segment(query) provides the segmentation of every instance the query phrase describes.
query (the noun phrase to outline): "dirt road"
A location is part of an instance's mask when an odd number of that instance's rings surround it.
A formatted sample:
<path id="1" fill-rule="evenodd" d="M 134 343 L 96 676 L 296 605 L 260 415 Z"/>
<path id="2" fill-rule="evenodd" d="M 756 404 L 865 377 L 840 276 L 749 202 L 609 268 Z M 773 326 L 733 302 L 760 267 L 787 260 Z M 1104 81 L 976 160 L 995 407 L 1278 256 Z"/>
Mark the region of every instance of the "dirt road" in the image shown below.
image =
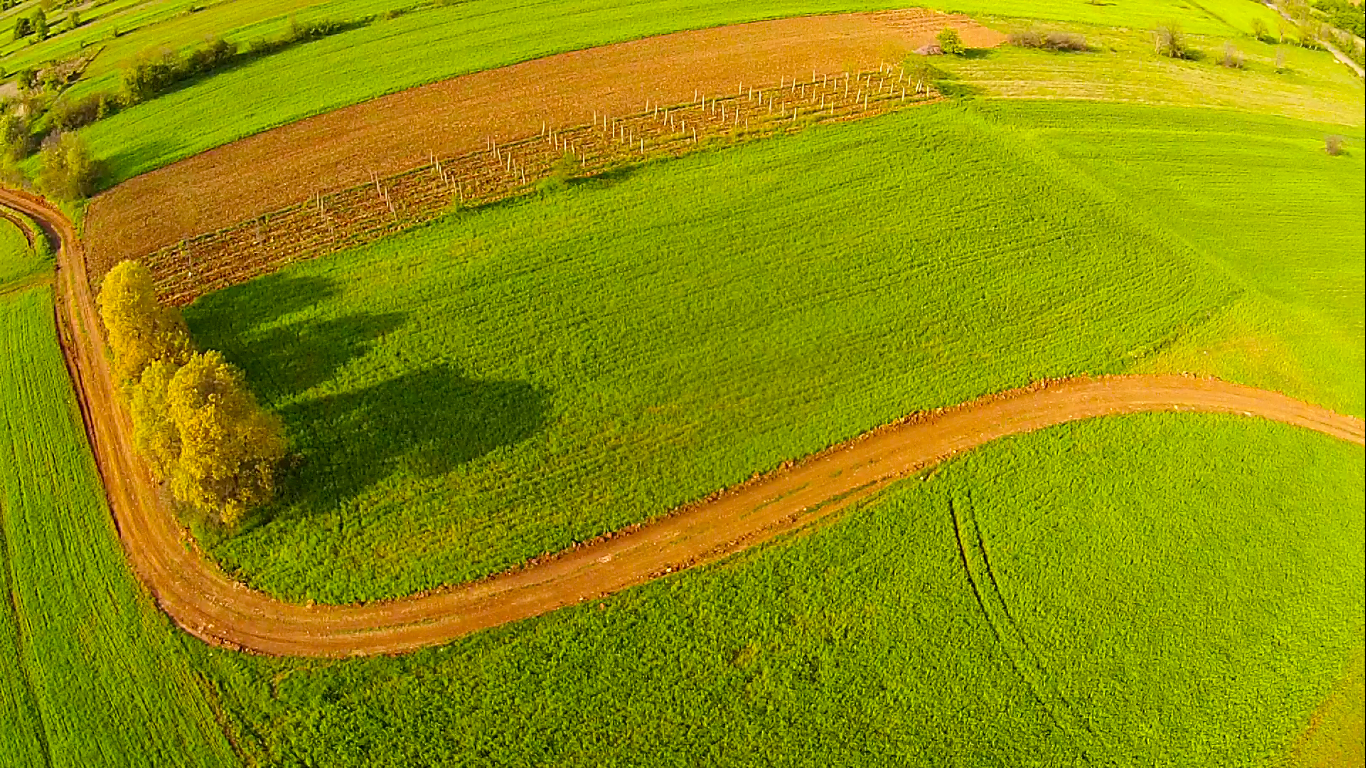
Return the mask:
<path id="1" fill-rule="evenodd" d="M 118 531 L 133 568 L 163 610 L 182 628 L 210 643 L 266 654 L 333 657 L 405 652 L 613 593 L 687 567 L 716 560 L 808 525 L 878 491 L 899 478 L 1002 437 L 1098 416 L 1157 411 L 1193 411 L 1254 416 L 1296 425 L 1360 445 L 1366 444 L 1364 422 L 1274 393 L 1214 380 L 1177 376 L 1138 376 L 1054 381 L 991 396 L 940 411 L 916 415 L 635 528 L 500 575 L 433 594 L 368 605 L 310 606 L 286 603 L 233 582 L 192 547 L 132 447 L 132 429 L 125 410 L 118 403 L 78 240 L 71 222 L 45 201 L 22 192 L 0 189 L 0 203 L 22 211 L 46 228 L 59 245 L 57 327 Z"/>

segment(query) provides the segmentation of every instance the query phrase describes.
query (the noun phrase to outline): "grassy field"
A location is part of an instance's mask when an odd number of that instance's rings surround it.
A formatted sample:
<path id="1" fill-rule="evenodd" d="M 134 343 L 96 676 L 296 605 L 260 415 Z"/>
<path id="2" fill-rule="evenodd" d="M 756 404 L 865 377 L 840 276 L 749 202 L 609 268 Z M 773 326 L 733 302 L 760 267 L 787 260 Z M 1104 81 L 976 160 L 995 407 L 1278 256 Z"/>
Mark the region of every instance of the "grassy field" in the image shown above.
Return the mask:
<path id="1" fill-rule="evenodd" d="M 1132 215 L 1077 174 L 1039 162 L 1025 132 L 1000 128 L 969 109 L 929 109 L 654 166 L 612 181 L 586 183 L 543 200 L 494 207 L 211 295 L 190 307 L 187 317 L 200 344 L 226 352 L 285 420 L 302 460 L 271 520 L 214 548 L 225 564 L 264 589 L 300 599 L 346 601 L 404 594 L 476 576 L 641 520 L 916 410 L 946 405 L 1048 376 L 1123 371 L 1233 300 L 1236 293 L 1201 254 Z"/>
<path id="2" fill-rule="evenodd" d="M 219 673 L 237 681 L 226 699 L 247 716 L 270 765 L 407 766 L 458 760 L 504 765 L 742 765 L 759 755 L 774 764 L 1027 766 L 1031 765 L 1260 766 L 1278 764 L 1362 648 L 1363 609 L 1362 450 L 1309 433 L 1252 420 L 1182 415 L 1127 417 L 1069 426 L 1001 442 L 952 463 L 927 481 L 908 481 L 821 532 L 619 595 L 402 658 L 312 663 L 224 658 Z"/>
<path id="3" fill-rule="evenodd" d="M 433 81 L 561 52 L 680 30 L 791 15 L 898 7 L 905 3 L 846 0 L 769 0 L 737 4 L 733 0 L 624 2 L 620 0 L 581 0 L 549 10 L 542 2 L 474 0 L 447 7 L 432 7 L 292 49 L 227 71 L 121 113 L 83 130 L 97 155 L 107 160 L 110 184 L 241 137 L 308 116 Z M 1180 22 L 1188 32 L 1224 38 L 1248 36 L 1253 15 L 1263 17 L 1274 30 L 1274 16 L 1269 9 L 1246 0 L 1222 0 L 1197 6 L 1173 0 L 1100 4 L 1074 3 L 1063 4 L 1018 0 L 1005 4 L 980 0 L 954 0 L 926 5 L 964 11 L 1146 29 L 1171 19 Z M 75 87 L 72 96 L 112 86 L 113 72 Z M 374 0 L 363 3 L 334 3 L 328 17 L 349 17 L 351 7 L 370 8 Z M 157 45 L 173 45 L 182 35 L 171 27 L 171 33 L 156 32 Z M 1325 54 L 1316 54 L 1315 67 L 1331 59 Z M 187 31 L 185 44 L 198 44 Z"/>
<path id="4" fill-rule="evenodd" d="M 204 652 L 148 602 L 128 570 L 107 509 L 54 334 L 51 288 L 41 287 L 0 299 L 0 582 L 5 598 L 0 611 L 0 754 L 3 765 L 68 767 L 107 766 L 199 766 L 217 768 L 238 762 L 212 711 L 214 685 L 195 668 L 190 651 Z"/>
<path id="5" fill-rule="evenodd" d="M 1210 374 L 1281 391 L 1358 416 L 1366 415 L 1366 351 L 1366 311 L 1360 298 L 1366 291 L 1366 242 L 1361 229 L 1366 217 L 1366 170 L 1360 130 L 1351 134 L 1352 154 L 1333 158 L 1323 151 L 1324 137 L 1335 129 L 1277 119 L 1248 117 L 1235 120 L 1215 112 L 1184 112 L 1179 122 L 1156 131 L 1143 112 L 1124 107 L 1093 106 L 1083 128 L 1058 111 L 1001 103 L 982 107 L 992 116 L 1035 132 L 1070 167 L 1079 168 L 1107 190 L 1117 190 L 1146 209 L 1149 222 L 1161 222 L 1235 278 L 1241 295 L 1209 322 L 1176 340 L 1137 368 L 1144 371 L 1181 370 Z"/>
<path id="6" fill-rule="evenodd" d="M 1092 50 L 1086 53 L 1056 53 L 1006 45 L 965 58 L 943 57 L 933 63 L 952 74 L 960 84 L 989 97 L 1015 99 L 1067 99 L 1206 107 L 1276 115 L 1360 127 L 1366 105 L 1362 80 L 1326 54 L 1288 45 L 1278 46 L 1250 39 L 1231 39 L 1246 62 L 1241 70 L 1218 66 L 1228 36 L 1191 38 L 1200 58 L 1190 62 L 1155 57 L 1150 32 L 988 17 L 988 24 L 1005 31 L 1036 29 L 1084 34 Z M 1277 54 L 1284 55 L 1284 68 L 1277 70 Z"/>
<path id="7" fill-rule="evenodd" d="M 201 344 L 226 351 L 286 421 L 302 463 L 267 521 L 211 549 L 227 566 L 258 586 L 296 599 L 355 600 L 403 594 L 486 573 L 645 518 L 915 410 L 947 405 L 1051 375 L 1184 368 L 1173 355 L 1225 314 L 1257 298 L 1259 250 L 1235 255 L 1165 225 L 1182 217 L 1159 195 L 1112 193 L 1063 151 L 1087 141 L 1047 127 L 1125 119 L 1101 145 L 1116 162 L 1133 146 L 1179 142 L 1198 112 L 1084 104 L 1037 104 L 989 118 L 976 109 L 925 110 L 652 167 L 536 201 L 455 216 L 437 225 L 206 297 L 187 314 Z M 1324 159 L 1310 139 L 1317 127 L 1221 115 L 1225 129 L 1250 140 L 1205 144 L 1210 185 L 1254 143 L 1284 166 L 1304 166 L 1330 180 L 1319 186 L 1273 188 L 1287 218 L 1310 196 L 1327 204 L 1338 227 L 1299 228 L 1306 254 L 1330 248 L 1347 276 L 1362 252 L 1359 158 Z M 1296 335 L 1361 338 L 1360 326 L 1274 335 L 1291 361 L 1318 366 L 1300 394 L 1358 413 L 1363 373 L 1352 357 L 1318 360 Z M 1329 283 L 1305 302 L 1329 301 L 1337 315 L 1350 316 L 1352 289 Z M 1263 385 L 1280 364 L 1261 374 L 1214 362 L 1211 371 Z"/>
<path id="8" fill-rule="evenodd" d="M 137 593 L 102 505 L 69 398 L 51 332 L 47 288 L 0 303 L 0 401 L 25 417 L 0 419 L 0 476 L 6 609 L 0 612 L 0 661 L 10 681 L 0 696 L 0 750 L 14 764 L 87 765 L 239 765 L 213 724 L 212 709 L 225 719 L 249 765 L 412 766 L 459 760 L 497 764 L 747 764 L 759 752 L 777 761 L 912 765 L 1136 764 L 1162 766 L 1313 765 L 1314 755 L 1343 753 L 1300 736 L 1316 708 L 1349 737 L 1360 717 L 1350 684 L 1361 654 L 1363 562 L 1361 449 L 1287 427 L 1226 417 L 1144 416 L 1085 423 L 1006 440 L 895 489 L 819 532 L 589 604 L 408 656 L 340 662 L 272 660 L 209 650 L 176 632 Z"/>
<path id="9" fill-rule="evenodd" d="M 4 290 L 7 285 L 32 277 L 36 273 L 50 269 L 50 263 L 43 259 L 31 249 L 23 233 L 15 224 L 7 220 L 0 219 L 0 290 Z"/>

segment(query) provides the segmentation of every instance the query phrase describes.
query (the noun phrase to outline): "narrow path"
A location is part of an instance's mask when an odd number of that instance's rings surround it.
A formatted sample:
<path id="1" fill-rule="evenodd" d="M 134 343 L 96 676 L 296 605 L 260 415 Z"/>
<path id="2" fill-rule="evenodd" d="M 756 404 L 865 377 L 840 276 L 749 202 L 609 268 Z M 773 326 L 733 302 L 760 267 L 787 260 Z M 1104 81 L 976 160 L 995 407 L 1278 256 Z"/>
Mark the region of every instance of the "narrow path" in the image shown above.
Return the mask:
<path id="1" fill-rule="evenodd" d="M 42 198 L 0 188 L 0 203 L 24 212 L 48 230 L 59 245 L 57 326 L 114 517 L 131 565 L 160 605 L 180 627 L 209 643 L 266 654 L 337 657 L 410 651 L 619 591 L 681 569 L 713 561 L 803 527 L 872 495 L 897 479 L 1002 437 L 1103 415 L 1161 411 L 1195 411 L 1256 416 L 1307 428 L 1360 445 L 1366 444 L 1364 422 L 1274 393 L 1214 380 L 1171 375 L 1089 378 L 1047 382 L 908 418 L 647 523 L 481 581 L 383 603 L 339 606 L 288 604 L 232 581 L 194 549 L 132 448 L 132 425 L 115 396 L 116 388 L 104 348 L 79 242 L 71 222 Z"/>

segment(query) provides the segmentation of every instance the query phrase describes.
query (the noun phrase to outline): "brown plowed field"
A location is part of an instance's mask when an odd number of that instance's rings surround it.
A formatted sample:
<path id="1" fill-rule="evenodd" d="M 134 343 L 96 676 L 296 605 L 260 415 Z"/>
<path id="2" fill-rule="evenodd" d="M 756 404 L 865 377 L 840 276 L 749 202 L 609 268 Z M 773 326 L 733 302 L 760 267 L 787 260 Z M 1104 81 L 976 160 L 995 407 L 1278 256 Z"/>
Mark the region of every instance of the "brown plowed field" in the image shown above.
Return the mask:
<path id="1" fill-rule="evenodd" d="M 734 94 L 741 85 L 769 84 L 817 73 L 830 74 L 876 69 L 929 42 L 943 27 L 957 28 L 971 47 L 997 46 L 1005 37 L 962 17 L 915 9 L 895 12 L 804 17 L 685 32 L 544 58 L 505 68 L 462 76 L 325 114 L 238 141 L 127 181 L 94 199 L 85 229 L 95 278 L 114 263 L 308 199 L 311 195 L 337 191 L 369 181 L 373 172 L 385 177 L 416 167 L 432 156 L 453 157 L 484 149 L 489 136 L 507 139 L 538 134 L 544 122 L 554 126 L 590 124 L 594 113 L 634 114 L 649 103 L 684 103 L 700 94 Z"/>
<path id="2" fill-rule="evenodd" d="M 115 397 L 116 389 L 104 348 L 79 242 L 70 221 L 45 201 L 20 192 L 0 189 L 0 202 L 28 214 L 51 232 L 59 243 L 58 329 L 119 533 L 133 568 L 161 606 L 182 628 L 208 642 L 270 655 L 339 656 L 405 652 L 612 593 L 681 569 L 712 561 L 808 525 L 882 489 L 892 481 L 996 439 L 1072 421 L 1115 414 L 1161 411 L 1194 411 L 1262 417 L 1310 429 L 1360 445 L 1366 444 L 1364 422 L 1274 393 L 1215 380 L 1172 375 L 1052 381 L 913 416 L 658 519 L 491 578 L 431 594 L 366 605 L 301 605 L 282 602 L 233 582 L 192 548 L 133 449 L 131 423 Z"/>

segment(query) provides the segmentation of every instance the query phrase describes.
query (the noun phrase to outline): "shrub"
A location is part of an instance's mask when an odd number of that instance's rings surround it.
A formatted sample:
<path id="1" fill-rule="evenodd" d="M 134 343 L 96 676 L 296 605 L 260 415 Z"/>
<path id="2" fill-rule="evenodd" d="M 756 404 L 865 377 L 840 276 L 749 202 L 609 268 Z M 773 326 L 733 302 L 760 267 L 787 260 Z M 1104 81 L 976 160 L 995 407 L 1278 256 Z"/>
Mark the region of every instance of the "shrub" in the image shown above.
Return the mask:
<path id="1" fill-rule="evenodd" d="M 104 278 L 98 299 L 99 309 L 113 356 L 116 373 L 122 382 L 135 383 L 141 380 L 145 371 L 155 363 L 162 362 L 177 367 L 185 362 L 193 350 L 187 328 L 179 312 L 158 302 L 150 271 L 138 261 L 124 261 L 115 266 Z"/>
<path id="2" fill-rule="evenodd" d="M 1219 65 L 1229 68 L 1241 69 L 1244 65 L 1244 60 L 1243 56 L 1231 42 L 1226 42 L 1224 49 L 1223 55 Z"/>
<path id="3" fill-rule="evenodd" d="M 1089 51 L 1089 46 L 1084 36 L 1076 33 L 1027 31 L 1014 33 L 1009 37 L 1011 44 L 1021 47 L 1059 51 Z"/>
<path id="4" fill-rule="evenodd" d="M 1331 156 L 1338 156 L 1345 153 L 1345 138 L 1339 135 L 1331 135 L 1325 138 L 1325 150 Z"/>
<path id="5" fill-rule="evenodd" d="M 1185 59 L 1190 58 L 1191 51 L 1186 45 L 1184 34 L 1179 26 L 1173 22 L 1158 27 L 1154 32 L 1155 46 L 1158 55 L 1176 59 Z"/>
<path id="6" fill-rule="evenodd" d="M 107 93 L 96 93 L 79 100 L 59 103 L 51 111 L 52 120 L 55 127 L 62 131 L 74 131 L 116 112 L 119 106 L 117 97 Z"/>
<path id="7" fill-rule="evenodd" d="M 148 100 L 165 91 L 178 79 L 180 63 L 176 54 L 168 52 L 158 56 L 144 54 L 123 72 L 123 86 L 126 103 L 135 104 Z"/>
<path id="8" fill-rule="evenodd" d="M 950 28 L 944 28 L 936 37 L 937 42 L 942 52 L 946 54 L 962 55 L 967 51 L 957 30 Z"/>
<path id="9" fill-rule="evenodd" d="M 27 120 L 12 112 L 7 112 L 0 116 L 0 159 L 4 160 L 6 164 L 12 164 L 29 156 L 33 150 L 33 140 Z"/>
<path id="10" fill-rule="evenodd" d="M 213 38 L 204 47 L 195 50 L 187 58 L 181 71 L 177 73 L 179 79 L 205 74 L 225 66 L 238 53 L 237 45 L 225 41 L 220 38 Z"/>
<path id="11" fill-rule="evenodd" d="M 75 133 L 64 133 L 47 142 L 42 152 L 38 183 L 44 192 L 59 199 L 70 201 L 85 198 L 93 191 L 97 174 L 97 165 L 89 153 L 83 140 Z"/>

